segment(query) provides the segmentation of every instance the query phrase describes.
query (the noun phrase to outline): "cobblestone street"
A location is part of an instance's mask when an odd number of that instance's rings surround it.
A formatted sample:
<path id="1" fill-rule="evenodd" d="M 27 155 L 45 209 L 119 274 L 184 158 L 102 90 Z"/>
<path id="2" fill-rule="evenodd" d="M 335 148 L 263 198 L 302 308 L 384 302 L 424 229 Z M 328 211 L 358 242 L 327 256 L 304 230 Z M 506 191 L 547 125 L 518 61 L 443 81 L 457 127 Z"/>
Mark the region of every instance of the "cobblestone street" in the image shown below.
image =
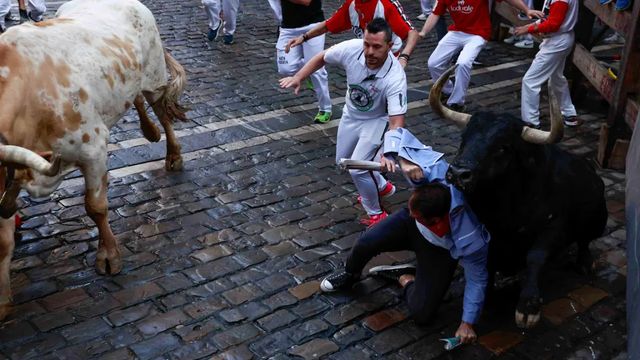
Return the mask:
<path id="1" fill-rule="evenodd" d="M 452 337 L 460 321 L 464 278 L 457 276 L 434 322 L 422 328 L 409 319 L 399 286 L 367 277 L 350 293 L 320 294 L 319 280 L 342 265 L 354 241 L 365 228 L 358 220 L 365 216 L 348 173 L 335 169 L 335 139 L 346 87 L 344 71 L 328 67 L 334 120 L 321 126 L 311 123 L 317 109 L 313 92 L 305 89 L 300 97 L 279 88 L 275 62 L 276 22 L 266 0 L 242 0 L 234 45 L 206 41 L 207 20 L 200 1 L 143 0 L 156 17 L 165 46 L 186 69 L 189 83 L 182 102 L 190 108 L 187 122 L 175 124 L 185 163 L 183 172 L 171 173 L 164 170 L 165 142 L 149 143 L 141 134 L 137 113 L 131 111 L 112 130 L 109 151 L 109 190 L 110 224 L 120 243 L 125 267 L 117 276 L 99 276 L 94 269 L 98 230 L 84 211 L 84 183 L 78 171 L 71 173 L 50 199 L 22 198 L 22 240 L 16 246 L 10 269 L 15 307 L 0 326 L 0 360 L 47 359 L 354 359 L 626 359 L 624 173 L 598 169 L 605 183 L 609 219 L 605 236 L 591 243 L 597 269 L 591 278 L 576 272 L 572 255 L 552 269 L 544 286 L 543 319 L 534 330 L 519 330 L 513 320 L 519 287 L 514 279 L 502 279 L 496 298 L 488 301 L 477 329 L 479 342 L 446 352 L 438 338 Z M 521 80 L 536 52 L 491 41 L 479 56 L 481 65 L 473 68 L 468 100 L 469 110 L 488 109 L 519 114 Z M 426 60 L 436 44 L 433 34 L 419 44 L 407 69 L 409 108 L 406 126 L 422 141 L 452 159 L 460 140 L 460 129 L 433 114 L 426 100 L 430 85 Z M 575 104 L 586 124 L 576 129 L 567 129 L 561 146 L 573 153 L 595 159 L 599 129 L 607 114 L 604 106 Z M 390 175 L 400 191 L 385 203 L 393 210 L 403 207 L 410 193 L 400 174 Z M 380 254 L 369 266 L 413 260 L 411 252 Z M 419 1 L 401 1 L 416 28 Z M 338 8 L 339 0 L 324 0 L 325 17 Z M 327 46 L 351 38 L 351 33 L 327 37 Z M 52 2 L 47 17 L 51 17 L 61 2 Z"/>

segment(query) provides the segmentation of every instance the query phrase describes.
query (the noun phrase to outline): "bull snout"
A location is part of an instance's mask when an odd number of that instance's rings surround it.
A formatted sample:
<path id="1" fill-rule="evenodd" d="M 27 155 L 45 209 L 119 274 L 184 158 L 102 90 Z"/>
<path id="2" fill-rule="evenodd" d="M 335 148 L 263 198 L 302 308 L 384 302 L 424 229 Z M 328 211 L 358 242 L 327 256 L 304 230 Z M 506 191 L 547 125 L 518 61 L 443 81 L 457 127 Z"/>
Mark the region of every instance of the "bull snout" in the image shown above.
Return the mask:
<path id="1" fill-rule="evenodd" d="M 446 178 L 448 182 L 452 184 L 464 192 L 471 191 L 473 188 L 473 180 L 472 171 L 467 167 L 454 164 L 451 164 L 446 174 Z"/>

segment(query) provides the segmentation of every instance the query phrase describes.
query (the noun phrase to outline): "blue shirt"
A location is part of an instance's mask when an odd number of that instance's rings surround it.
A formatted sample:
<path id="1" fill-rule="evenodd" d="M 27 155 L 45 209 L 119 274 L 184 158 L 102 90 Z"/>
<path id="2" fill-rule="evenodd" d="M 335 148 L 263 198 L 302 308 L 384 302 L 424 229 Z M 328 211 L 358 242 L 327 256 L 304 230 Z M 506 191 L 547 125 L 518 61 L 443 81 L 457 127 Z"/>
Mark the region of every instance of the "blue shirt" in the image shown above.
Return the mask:
<path id="1" fill-rule="evenodd" d="M 407 178 L 412 187 L 427 183 L 437 182 L 447 186 L 451 194 L 451 205 L 449 213 L 451 232 L 444 236 L 444 244 L 431 241 L 435 245 L 447 248 L 454 259 L 459 259 L 464 270 L 466 281 L 464 295 L 462 321 L 469 323 L 476 323 L 480 315 L 483 306 L 488 278 L 487 264 L 488 248 L 490 236 L 484 225 L 480 223 L 471 209 L 467 206 L 463 194 L 452 185 L 447 182 L 445 176 L 449 165 L 443 158 L 443 154 L 432 150 L 432 148 L 421 143 L 415 136 L 405 129 L 401 128 L 386 132 L 384 144 L 384 154 L 394 153 L 398 156 L 421 167 L 425 178 L 417 183 Z M 419 228 L 422 224 L 416 224 Z"/>

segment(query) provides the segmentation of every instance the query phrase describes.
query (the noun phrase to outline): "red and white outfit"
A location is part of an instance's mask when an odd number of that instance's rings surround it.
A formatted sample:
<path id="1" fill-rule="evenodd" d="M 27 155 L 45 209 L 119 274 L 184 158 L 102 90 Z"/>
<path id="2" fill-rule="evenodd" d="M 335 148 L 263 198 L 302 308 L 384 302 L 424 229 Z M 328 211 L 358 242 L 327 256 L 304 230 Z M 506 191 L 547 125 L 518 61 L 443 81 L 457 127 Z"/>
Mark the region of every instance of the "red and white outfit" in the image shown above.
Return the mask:
<path id="1" fill-rule="evenodd" d="M 398 0 L 371 0 L 367 1 L 357 0 L 346 0 L 342 5 L 326 22 L 327 30 L 332 33 L 339 33 L 351 29 L 353 30 L 357 38 L 363 38 L 366 25 L 375 18 L 380 17 L 385 19 L 389 25 L 393 33 L 392 38 L 393 42 L 392 53 L 398 53 L 402 46 L 402 41 L 406 39 L 410 30 L 413 30 L 413 26 L 404 13 L 401 5 Z"/>
<path id="2" fill-rule="evenodd" d="M 432 14 L 444 17 L 445 11 L 449 13 L 453 22 L 448 28 L 449 32 L 440 41 L 428 60 L 428 66 L 432 79 L 438 79 L 443 72 L 448 68 L 452 57 L 460 50 L 460 54 L 456 62 L 458 66 L 455 73 L 455 85 L 449 80 L 443 89 L 445 94 L 450 94 L 447 104 L 464 104 L 466 93 L 470 79 L 470 75 L 473 62 L 489 39 L 491 34 L 490 11 L 491 0 L 438 0 Z"/>
<path id="3" fill-rule="evenodd" d="M 543 11 L 549 10 L 548 17 L 529 26 L 528 33 L 541 33 L 544 37 L 540 49 L 523 79 L 522 84 L 521 111 L 522 120 L 534 125 L 539 125 L 539 101 L 541 87 L 547 80 L 551 81 L 552 89 L 559 100 L 562 115 L 566 117 L 576 116 L 576 111 L 571 99 L 567 81 L 563 74 L 566 60 L 572 49 L 574 42 L 574 34 L 573 30 L 578 18 L 578 0 L 546 0 Z"/>

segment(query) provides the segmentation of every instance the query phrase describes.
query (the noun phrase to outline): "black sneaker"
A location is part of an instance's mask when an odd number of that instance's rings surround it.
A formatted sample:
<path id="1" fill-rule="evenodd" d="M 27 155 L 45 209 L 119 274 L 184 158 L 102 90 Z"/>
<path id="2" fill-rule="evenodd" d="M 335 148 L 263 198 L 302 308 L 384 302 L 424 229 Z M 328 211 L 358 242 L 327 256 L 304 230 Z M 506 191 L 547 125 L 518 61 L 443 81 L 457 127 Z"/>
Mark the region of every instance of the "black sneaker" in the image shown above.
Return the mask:
<path id="1" fill-rule="evenodd" d="M 564 125 L 568 127 L 576 127 L 582 125 L 583 121 L 583 120 L 576 116 L 564 116 L 563 114 L 562 118 L 563 118 Z"/>
<path id="2" fill-rule="evenodd" d="M 324 278 L 321 283 L 320 286 L 321 291 L 326 292 L 333 292 L 339 290 L 345 290 L 351 288 L 357 281 L 359 277 L 356 275 L 348 273 L 344 270 L 340 270 Z"/>
<path id="3" fill-rule="evenodd" d="M 369 275 L 382 277 L 388 280 L 395 281 L 397 282 L 401 275 L 415 275 L 416 269 L 414 265 L 410 264 L 400 264 L 398 265 L 384 265 L 373 267 L 369 270 Z"/>
<path id="4" fill-rule="evenodd" d="M 5 16 L 5 22 L 18 22 L 20 21 L 20 17 L 14 15 L 10 12 L 8 12 Z"/>

